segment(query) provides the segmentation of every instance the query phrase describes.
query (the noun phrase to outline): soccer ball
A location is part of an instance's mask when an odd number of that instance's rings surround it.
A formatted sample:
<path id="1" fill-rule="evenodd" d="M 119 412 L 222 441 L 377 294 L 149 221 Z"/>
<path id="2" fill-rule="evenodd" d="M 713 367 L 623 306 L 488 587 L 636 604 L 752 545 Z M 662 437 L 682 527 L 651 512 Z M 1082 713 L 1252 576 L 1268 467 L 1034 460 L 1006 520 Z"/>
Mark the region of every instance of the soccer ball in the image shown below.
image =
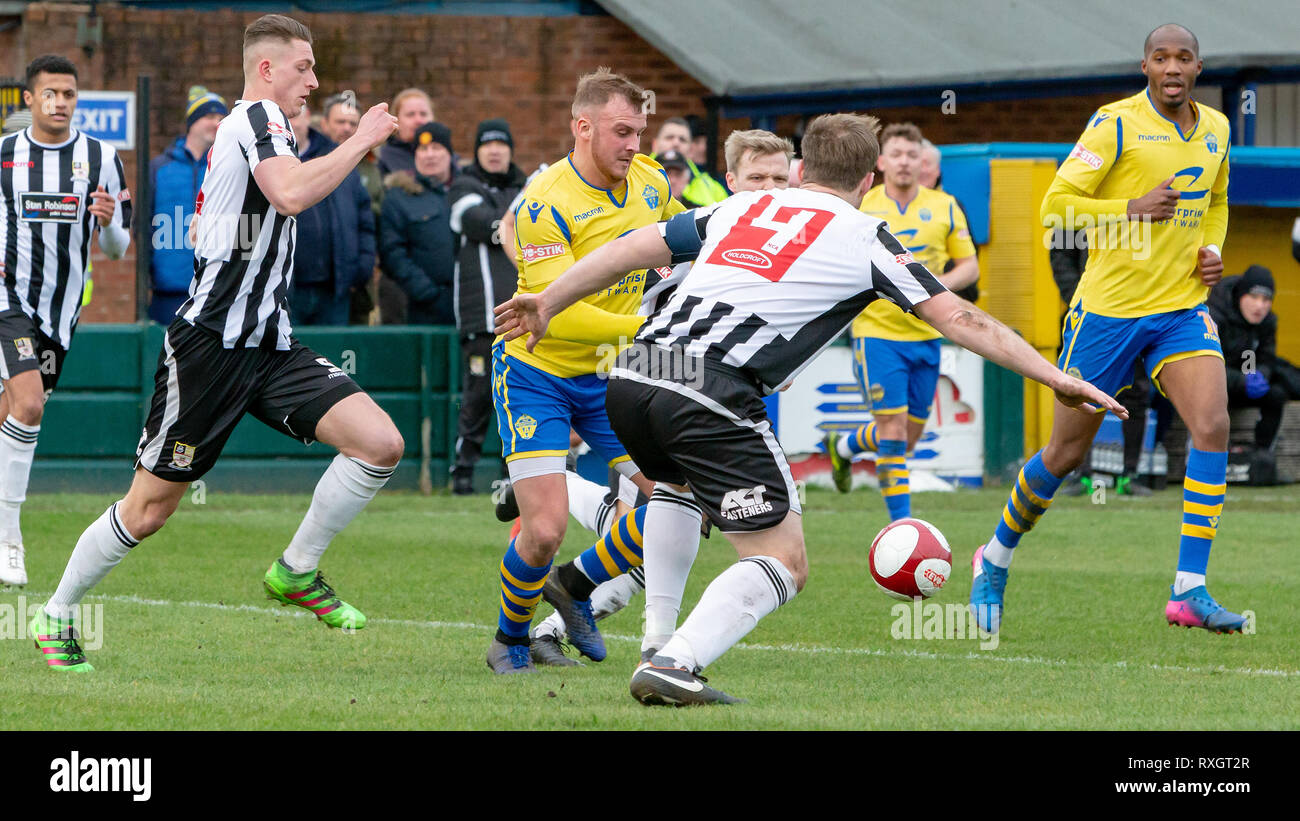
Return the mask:
<path id="1" fill-rule="evenodd" d="M 906 518 L 889 523 L 873 540 L 869 553 L 869 565 L 873 581 L 889 596 L 908 601 L 916 597 L 929 598 L 942 588 L 950 576 L 952 567 L 952 555 L 944 535 L 930 523 L 914 518 Z"/>

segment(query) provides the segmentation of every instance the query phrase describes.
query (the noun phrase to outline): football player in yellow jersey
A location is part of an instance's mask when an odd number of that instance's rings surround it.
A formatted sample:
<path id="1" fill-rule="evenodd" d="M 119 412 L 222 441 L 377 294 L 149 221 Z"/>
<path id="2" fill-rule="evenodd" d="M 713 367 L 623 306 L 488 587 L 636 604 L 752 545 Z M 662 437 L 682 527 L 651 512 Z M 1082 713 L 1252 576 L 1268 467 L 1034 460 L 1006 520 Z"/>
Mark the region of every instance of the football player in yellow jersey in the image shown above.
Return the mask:
<path id="1" fill-rule="evenodd" d="M 498 630 L 488 650 L 487 665 L 497 673 L 530 672 L 529 629 L 537 603 L 544 597 L 564 617 L 571 640 L 581 653 L 599 662 L 606 652 L 591 611 L 590 594 L 597 585 L 641 563 L 640 507 L 612 528 L 629 538 L 619 540 L 615 551 L 596 554 L 599 544 L 550 574 L 552 561 L 563 539 L 569 514 L 565 470 L 571 428 L 649 496 L 653 490 L 613 433 L 605 413 L 605 379 L 598 371 L 598 345 L 610 339 L 630 337 L 643 320 L 637 315 L 646 272 L 634 270 L 614 286 L 573 306 L 559 317 L 563 339 L 550 339 L 530 352 L 522 341 L 497 340 L 493 347 L 493 391 L 504 452 L 520 512 L 521 528 L 501 561 Z M 685 210 L 670 197 L 667 178 L 659 164 L 638 153 L 646 121 L 646 92 L 625 78 L 603 68 L 580 78 L 572 109 L 575 147 L 567 158 L 550 166 L 529 185 L 514 217 L 520 293 L 539 293 L 578 259 L 618 236 Z"/>
<path id="2" fill-rule="evenodd" d="M 871 403 L 873 421 L 844 436 L 829 432 L 825 441 L 837 490 L 848 492 L 851 486 L 850 463 L 855 454 L 870 451 L 876 453 L 877 478 L 892 521 L 910 516 L 910 483 L 905 454 L 914 447 L 928 420 L 938 378 L 941 334 L 928 324 L 885 300 L 877 300 L 867 307 L 853 322 L 854 369 L 865 403 Z M 889 229 L 915 259 L 932 272 L 944 271 L 951 259 L 953 266 L 937 278 L 953 292 L 973 284 L 978 279 L 978 264 L 963 212 L 951 195 L 919 185 L 923 137 L 915 124 L 892 124 L 882 131 L 879 163 L 885 182 L 867 192 L 860 209 L 887 222 Z"/>
<path id="3" fill-rule="evenodd" d="M 1223 268 L 1219 250 L 1226 236 L 1229 128 L 1223 114 L 1191 100 L 1191 91 L 1202 68 L 1196 36 L 1180 25 L 1168 24 L 1155 29 L 1145 40 L 1142 69 L 1149 81 L 1145 91 L 1100 108 L 1057 173 L 1040 209 L 1045 224 L 1068 234 L 1086 228 L 1090 256 L 1064 325 L 1060 368 L 1113 395 L 1130 384 L 1136 358 L 1141 356 L 1156 387 L 1169 397 L 1192 434 L 1187 462 L 1178 566 L 1165 614 L 1169 623 L 1227 633 L 1244 629 L 1246 619 L 1221 607 L 1205 588 L 1205 574 L 1224 499 L 1229 423 L 1220 339 L 1204 303 L 1208 287 L 1220 280 Z M 1015 546 L 1046 510 L 1063 477 L 1082 462 L 1103 418 L 1057 404 L 1049 444 L 1023 467 L 991 541 L 975 552 L 971 606 L 981 627 L 995 631 L 1000 627 L 1007 573 Z"/>

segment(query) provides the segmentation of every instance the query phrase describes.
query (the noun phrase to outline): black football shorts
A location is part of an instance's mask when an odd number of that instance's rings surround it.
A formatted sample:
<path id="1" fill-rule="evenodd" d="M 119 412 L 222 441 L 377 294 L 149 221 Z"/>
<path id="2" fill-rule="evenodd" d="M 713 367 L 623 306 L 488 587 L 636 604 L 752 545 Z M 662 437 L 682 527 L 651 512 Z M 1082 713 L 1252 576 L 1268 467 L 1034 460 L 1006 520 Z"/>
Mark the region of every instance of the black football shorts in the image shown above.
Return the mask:
<path id="1" fill-rule="evenodd" d="M 735 372 L 711 367 L 696 368 L 694 379 L 672 378 L 632 364 L 625 351 L 611 371 L 605 403 L 611 426 L 639 468 L 651 480 L 689 486 L 705 514 L 723 532 L 757 532 L 779 525 L 791 511 L 802 512 L 789 466 L 773 432 L 758 387 Z M 629 351 L 646 343 L 636 343 Z"/>
<path id="2" fill-rule="evenodd" d="M 13 309 L 0 313 L 0 346 L 3 350 L 0 360 L 0 379 L 8 380 L 21 373 L 32 370 L 40 370 L 44 389 L 48 395 L 56 387 L 67 351 L 56 341 L 39 330 L 33 319 L 20 309 Z"/>
<path id="3" fill-rule="evenodd" d="M 248 413 L 269 426 L 308 445 L 314 440 L 316 425 L 326 412 L 342 398 L 362 390 L 346 373 L 295 340 L 288 351 L 253 348 L 224 349 L 220 338 L 179 318 L 168 327 L 160 357 L 148 419 L 137 450 L 137 465 L 165 480 L 190 483 L 211 469 L 238 422 Z"/>

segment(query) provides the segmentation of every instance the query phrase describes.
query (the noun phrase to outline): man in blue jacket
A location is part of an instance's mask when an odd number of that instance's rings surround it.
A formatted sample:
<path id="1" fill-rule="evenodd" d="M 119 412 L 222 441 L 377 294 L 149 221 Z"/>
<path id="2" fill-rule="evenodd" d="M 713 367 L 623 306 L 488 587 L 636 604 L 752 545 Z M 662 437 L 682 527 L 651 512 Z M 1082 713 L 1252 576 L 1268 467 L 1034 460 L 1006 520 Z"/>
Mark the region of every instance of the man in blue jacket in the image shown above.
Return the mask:
<path id="1" fill-rule="evenodd" d="M 317 204 L 297 215 L 297 239 L 294 249 L 294 272 L 289 294 L 290 316 L 295 325 L 347 325 L 353 289 L 365 287 L 372 274 L 376 254 L 375 226 L 369 195 L 355 168 L 335 190 Z M 338 145 L 310 126 L 311 114 L 305 104 L 299 115 L 290 121 L 297 137 L 302 162 L 330 153 Z"/>
<path id="2" fill-rule="evenodd" d="M 451 131 L 441 123 L 429 122 L 420 126 L 415 135 L 415 174 L 394 171 L 385 178 L 386 191 L 381 210 L 381 265 L 384 273 L 399 285 L 408 297 L 407 321 L 411 324 L 455 325 L 454 272 L 456 247 L 449 221 L 448 185 L 452 177 Z"/>
<path id="3" fill-rule="evenodd" d="M 228 111 L 223 98 L 196 84 L 189 91 L 186 113 L 186 134 L 178 137 L 166 151 L 152 160 L 150 166 L 152 199 L 151 224 L 153 235 L 151 262 L 152 298 L 149 309 L 150 318 L 165 325 L 171 323 L 177 309 L 188 297 L 188 288 L 194 274 L 194 251 L 187 241 L 189 224 L 194 214 L 196 198 L 204 179 L 207 163 L 207 154 L 214 141 L 218 127 Z"/>

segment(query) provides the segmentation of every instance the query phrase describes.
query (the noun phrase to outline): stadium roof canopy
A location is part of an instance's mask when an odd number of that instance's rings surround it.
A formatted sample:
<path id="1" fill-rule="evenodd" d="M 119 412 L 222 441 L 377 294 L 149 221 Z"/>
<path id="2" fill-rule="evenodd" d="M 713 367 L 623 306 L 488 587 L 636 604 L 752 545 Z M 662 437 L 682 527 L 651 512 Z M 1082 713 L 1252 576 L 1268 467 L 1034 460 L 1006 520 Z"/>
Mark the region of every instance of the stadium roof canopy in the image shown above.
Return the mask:
<path id="1" fill-rule="evenodd" d="M 1074 93 L 1068 83 L 1087 80 L 1087 92 L 1106 90 L 1107 79 L 1128 88 L 1139 73 L 1142 44 L 1147 33 L 1161 23 L 1177 21 L 1198 34 L 1206 70 L 1200 82 L 1233 85 L 1251 82 L 1289 81 L 1300 78 L 1300 20 L 1294 0 L 1256 0 L 1230 5 L 1218 0 L 984 0 L 820 0 L 796 3 L 780 0 L 599 0 L 601 5 L 725 101 L 729 113 L 759 115 L 800 110 L 799 100 L 813 108 L 853 98 L 882 102 L 881 95 L 906 105 L 908 93 L 932 100 L 932 89 L 996 89 L 996 96 L 1057 96 Z"/>

